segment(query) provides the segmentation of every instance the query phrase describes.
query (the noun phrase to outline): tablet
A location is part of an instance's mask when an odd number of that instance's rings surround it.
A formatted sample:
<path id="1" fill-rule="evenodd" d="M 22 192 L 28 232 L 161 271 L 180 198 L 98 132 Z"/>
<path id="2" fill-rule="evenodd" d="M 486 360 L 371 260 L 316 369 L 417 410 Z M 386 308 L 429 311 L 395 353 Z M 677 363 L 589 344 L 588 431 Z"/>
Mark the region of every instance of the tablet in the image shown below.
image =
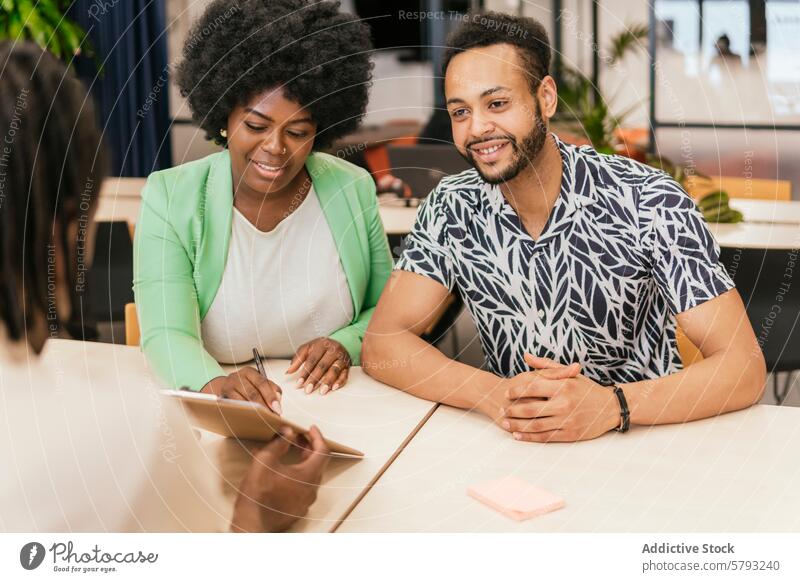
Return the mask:
<path id="1" fill-rule="evenodd" d="M 219 435 L 245 440 L 268 441 L 275 437 L 283 427 L 288 427 L 296 433 L 306 435 L 308 430 L 276 414 L 261 404 L 247 401 L 220 398 L 214 395 L 183 390 L 161 390 L 162 395 L 179 400 L 191 419 L 193 426 Z M 364 453 L 326 438 L 325 442 L 332 454 L 350 457 L 363 457 Z"/>

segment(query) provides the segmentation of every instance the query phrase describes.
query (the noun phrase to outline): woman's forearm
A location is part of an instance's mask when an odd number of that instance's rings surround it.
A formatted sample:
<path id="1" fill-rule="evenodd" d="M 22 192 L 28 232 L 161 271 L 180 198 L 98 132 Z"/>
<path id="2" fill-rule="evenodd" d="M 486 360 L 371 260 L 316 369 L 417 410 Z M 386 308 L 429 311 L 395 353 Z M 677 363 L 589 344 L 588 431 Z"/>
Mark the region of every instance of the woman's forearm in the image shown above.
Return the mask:
<path id="1" fill-rule="evenodd" d="M 362 346 L 363 340 L 372 315 L 374 311 L 374 307 L 362 311 L 358 318 L 351 324 L 332 333 L 329 337 L 342 345 L 348 353 L 351 359 L 352 365 L 360 365 Z"/>
<path id="2" fill-rule="evenodd" d="M 176 388 L 187 387 L 195 391 L 199 391 L 211 380 L 217 377 L 226 375 L 219 363 L 206 351 L 200 339 L 178 332 L 169 332 L 165 330 L 156 330 L 142 338 L 142 348 L 149 365 L 160 379 L 169 386 Z"/>

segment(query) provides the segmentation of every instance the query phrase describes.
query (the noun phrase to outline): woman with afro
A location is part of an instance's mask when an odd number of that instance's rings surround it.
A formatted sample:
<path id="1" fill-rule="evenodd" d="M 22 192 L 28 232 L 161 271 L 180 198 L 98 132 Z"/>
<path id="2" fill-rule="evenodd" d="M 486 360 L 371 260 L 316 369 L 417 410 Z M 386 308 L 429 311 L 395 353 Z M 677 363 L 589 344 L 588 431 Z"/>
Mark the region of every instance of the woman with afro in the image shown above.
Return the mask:
<path id="1" fill-rule="evenodd" d="M 293 358 L 286 373 L 297 373 L 297 387 L 326 394 L 346 384 L 350 364 L 358 364 L 363 336 L 393 263 L 378 211 L 374 182 L 367 172 L 321 150 L 356 128 L 365 112 L 371 75 L 369 31 L 351 15 L 340 13 L 338 2 L 297 0 L 213 0 L 188 36 L 176 79 L 196 121 L 223 150 L 206 158 L 152 174 L 147 180 L 135 239 L 134 289 L 145 357 L 161 380 L 173 386 L 262 403 L 280 414 L 281 389 L 248 366 L 226 375 L 220 364 L 238 364 L 253 359 L 254 347 L 267 358 Z"/>

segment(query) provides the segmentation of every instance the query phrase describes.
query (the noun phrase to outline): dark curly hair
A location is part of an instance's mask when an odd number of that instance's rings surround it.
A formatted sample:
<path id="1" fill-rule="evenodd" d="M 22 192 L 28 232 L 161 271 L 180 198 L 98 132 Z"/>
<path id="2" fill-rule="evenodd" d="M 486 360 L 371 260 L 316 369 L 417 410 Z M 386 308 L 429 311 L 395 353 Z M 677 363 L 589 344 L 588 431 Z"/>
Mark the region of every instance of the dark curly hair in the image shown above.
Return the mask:
<path id="1" fill-rule="evenodd" d="M 517 48 L 525 73 L 528 78 L 532 93 L 536 91 L 542 79 L 550 73 L 551 51 L 548 35 L 542 24 L 531 18 L 512 15 L 490 11 L 490 12 L 470 14 L 461 25 L 449 35 L 443 57 L 442 74 L 443 78 L 451 59 L 461 52 L 474 48 L 484 47 L 500 44 L 510 44 Z"/>
<path id="2" fill-rule="evenodd" d="M 214 0 L 192 29 L 183 49 L 184 59 L 177 68 L 177 82 L 183 96 L 187 98 L 195 121 L 205 130 L 207 137 L 222 146 L 227 142 L 218 132 L 227 126 L 228 117 L 235 106 L 245 104 L 256 95 L 271 88 L 282 87 L 286 97 L 307 108 L 318 127 L 314 149 L 324 149 L 337 139 L 356 130 L 366 110 L 372 67 L 369 57 L 372 49 L 368 27 L 351 15 L 339 12 L 339 1 L 283 0 Z"/>
<path id="3" fill-rule="evenodd" d="M 65 328 L 75 337 L 82 337 L 81 323 L 86 314 L 82 312 L 80 300 L 85 286 L 85 256 L 88 225 L 107 166 L 94 109 L 83 85 L 54 55 L 29 42 L 2 41 L 0 45 L 0 133 L 4 136 L 0 156 L 0 324 L 11 341 L 27 341 L 36 354 L 40 352 L 48 336 L 59 335 Z M 72 312 L 67 319 L 60 317 L 56 284 L 56 267 L 59 263 L 64 268 Z M 73 230 L 78 226 L 77 239 Z"/>

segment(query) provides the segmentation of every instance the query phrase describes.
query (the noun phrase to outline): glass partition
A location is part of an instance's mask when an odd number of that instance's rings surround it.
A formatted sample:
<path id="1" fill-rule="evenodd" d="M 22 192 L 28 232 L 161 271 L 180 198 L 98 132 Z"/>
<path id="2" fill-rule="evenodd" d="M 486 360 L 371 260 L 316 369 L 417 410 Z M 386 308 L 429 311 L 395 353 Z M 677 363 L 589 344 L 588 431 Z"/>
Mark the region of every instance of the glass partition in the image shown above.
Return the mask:
<path id="1" fill-rule="evenodd" d="M 759 125 L 800 125 L 800 23 L 800 0 L 655 0 L 654 7 L 656 29 L 654 53 L 655 79 L 655 118 L 659 124 L 689 123 Z"/>

